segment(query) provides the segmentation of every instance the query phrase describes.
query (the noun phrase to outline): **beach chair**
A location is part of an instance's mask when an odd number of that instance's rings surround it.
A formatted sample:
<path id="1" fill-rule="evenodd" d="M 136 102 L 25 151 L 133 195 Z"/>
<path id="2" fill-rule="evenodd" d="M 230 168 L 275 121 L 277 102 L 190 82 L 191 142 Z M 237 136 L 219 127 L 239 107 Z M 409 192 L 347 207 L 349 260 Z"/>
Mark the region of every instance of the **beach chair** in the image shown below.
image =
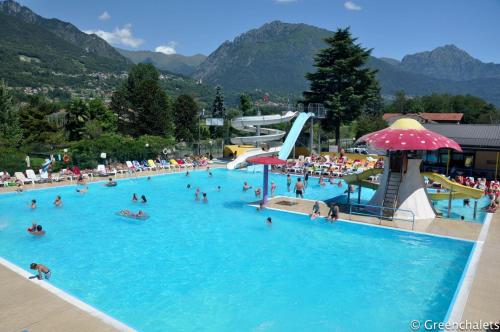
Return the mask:
<path id="1" fill-rule="evenodd" d="M 153 160 L 149 159 L 151 160 L 147 160 L 147 163 L 149 168 L 154 170 L 158 170 L 158 167 Z"/>
<path id="2" fill-rule="evenodd" d="M 133 164 L 131 161 L 126 161 L 126 165 L 129 170 L 133 172 L 142 171 L 142 169 L 137 169 Z"/>
<path id="3" fill-rule="evenodd" d="M 178 164 L 180 167 L 181 168 L 187 169 L 187 167 L 182 159 L 177 159 L 179 160 L 176 160 Z"/>
<path id="4" fill-rule="evenodd" d="M 136 170 L 144 171 L 145 169 L 137 160 L 133 160 L 132 163 Z"/>
<path id="5" fill-rule="evenodd" d="M 161 159 L 163 160 L 160 160 L 161 167 L 165 169 L 171 170 L 172 166 L 171 168 L 170 162 L 169 164 L 166 160 Z"/>
<path id="6" fill-rule="evenodd" d="M 24 184 L 28 183 L 32 183 L 34 186 L 35 182 L 33 180 L 29 179 L 21 172 L 15 172 L 14 177 L 15 175 L 16 180 L 22 182 Z"/>
<path id="7" fill-rule="evenodd" d="M 98 176 L 106 176 L 113 175 L 113 173 L 107 171 L 105 166 L 101 164 L 97 166 L 96 172 Z M 115 173 L 114 173 L 115 175 L 117 174 Z"/>
<path id="8" fill-rule="evenodd" d="M 37 176 L 35 172 L 31 169 L 27 169 L 26 171 L 26 175 L 28 179 L 34 181 L 32 182 L 37 183 L 41 182 L 41 180 L 39 176 Z"/>
<path id="9" fill-rule="evenodd" d="M 175 170 L 176 166 L 179 170 L 181 169 L 181 165 L 179 165 L 179 164 L 175 159 L 171 159 L 170 162 L 170 164 Z"/>
<path id="10" fill-rule="evenodd" d="M 187 159 L 182 159 L 183 162 L 187 169 L 188 168 L 190 167 L 194 169 L 194 163 L 192 163 L 186 160 Z"/>

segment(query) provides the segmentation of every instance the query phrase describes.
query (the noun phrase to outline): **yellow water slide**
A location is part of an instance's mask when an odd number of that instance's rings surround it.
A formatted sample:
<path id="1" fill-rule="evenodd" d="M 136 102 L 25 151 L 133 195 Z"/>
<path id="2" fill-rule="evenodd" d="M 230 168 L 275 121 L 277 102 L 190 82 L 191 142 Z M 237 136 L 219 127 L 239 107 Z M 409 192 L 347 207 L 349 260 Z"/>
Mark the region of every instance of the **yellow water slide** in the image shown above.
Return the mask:
<path id="1" fill-rule="evenodd" d="M 383 169 L 381 168 L 371 168 L 361 173 L 344 175 L 342 179 L 347 183 L 350 184 L 356 185 L 360 185 L 367 188 L 375 190 L 378 189 L 378 184 L 371 182 L 366 180 L 368 177 L 383 173 Z"/>
<path id="2" fill-rule="evenodd" d="M 480 189 L 477 189 L 462 185 L 456 182 L 453 182 L 443 175 L 435 173 L 429 172 L 423 172 L 421 174 L 434 182 L 439 183 L 444 188 L 452 191 L 452 198 L 472 198 L 479 199 L 484 195 L 484 191 Z M 441 200 L 449 198 L 449 193 L 428 193 L 428 196 L 433 200 Z"/>

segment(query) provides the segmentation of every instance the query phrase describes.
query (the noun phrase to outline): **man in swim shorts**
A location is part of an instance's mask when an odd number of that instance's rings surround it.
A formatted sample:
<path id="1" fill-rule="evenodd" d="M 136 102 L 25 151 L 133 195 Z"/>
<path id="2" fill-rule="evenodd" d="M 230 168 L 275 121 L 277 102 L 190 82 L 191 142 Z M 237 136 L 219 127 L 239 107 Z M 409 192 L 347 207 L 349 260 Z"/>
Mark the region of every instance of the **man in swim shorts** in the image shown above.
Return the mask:
<path id="1" fill-rule="evenodd" d="M 51 277 L 51 273 L 50 269 L 45 266 L 41 264 L 33 263 L 31 263 L 30 268 L 30 269 L 35 270 L 38 272 L 36 276 L 32 276 L 28 278 L 31 279 L 37 278 L 38 280 L 42 280 L 42 273 L 44 276 L 46 280 L 47 278 L 47 280 Z"/>
<path id="2" fill-rule="evenodd" d="M 304 186 L 303 181 L 302 183 L 301 178 L 298 178 L 296 183 L 295 185 L 295 189 L 296 197 L 299 198 L 303 198 L 303 194 Z"/>

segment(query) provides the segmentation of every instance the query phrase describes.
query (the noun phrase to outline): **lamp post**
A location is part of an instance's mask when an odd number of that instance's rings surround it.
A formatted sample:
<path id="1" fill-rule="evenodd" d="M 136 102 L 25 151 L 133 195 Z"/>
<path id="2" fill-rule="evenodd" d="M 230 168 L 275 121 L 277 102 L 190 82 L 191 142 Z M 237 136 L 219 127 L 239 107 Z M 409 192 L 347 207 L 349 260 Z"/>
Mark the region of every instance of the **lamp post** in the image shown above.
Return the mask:
<path id="1" fill-rule="evenodd" d="M 210 148 L 210 153 L 209 157 L 211 158 L 209 158 L 211 161 L 212 156 L 213 158 L 212 153 L 212 147 L 213 141 L 211 140 L 209 140 Z"/>
<path id="2" fill-rule="evenodd" d="M 203 110 L 199 113 L 198 124 L 198 155 L 201 155 L 201 119 L 204 118 L 205 109 L 201 109 Z"/>
<path id="3" fill-rule="evenodd" d="M 149 147 L 149 143 L 145 143 L 144 158 L 145 159 L 147 159 L 147 150 Z"/>

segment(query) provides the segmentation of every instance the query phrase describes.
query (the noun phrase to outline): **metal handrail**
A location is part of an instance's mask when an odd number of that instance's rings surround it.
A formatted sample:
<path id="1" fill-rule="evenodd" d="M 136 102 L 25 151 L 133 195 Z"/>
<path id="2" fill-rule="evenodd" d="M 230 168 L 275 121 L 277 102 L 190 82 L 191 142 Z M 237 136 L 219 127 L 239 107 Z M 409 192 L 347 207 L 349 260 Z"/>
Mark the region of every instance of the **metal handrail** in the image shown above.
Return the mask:
<path id="1" fill-rule="evenodd" d="M 412 230 L 414 230 L 415 218 L 415 213 L 412 211 L 404 209 L 385 207 L 384 206 L 364 204 L 350 203 L 349 206 L 349 214 L 368 216 L 373 217 L 377 217 L 379 220 L 379 225 L 381 225 L 383 217 L 384 218 L 386 219 L 390 217 L 384 217 L 383 214 L 383 210 L 385 209 L 394 211 L 394 212 L 390 218 L 392 221 L 397 220 L 407 221 L 411 221 L 412 225 Z M 364 207 L 369 207 L 378 208 L 380 212 L 378 215 L 367 213 L 353 212 L 352 209 L 353 206 Z M 395 218 L 394 216 L 396 211 L 408 212 L 411 216 L 411 220 L 400 218 Z"/>

